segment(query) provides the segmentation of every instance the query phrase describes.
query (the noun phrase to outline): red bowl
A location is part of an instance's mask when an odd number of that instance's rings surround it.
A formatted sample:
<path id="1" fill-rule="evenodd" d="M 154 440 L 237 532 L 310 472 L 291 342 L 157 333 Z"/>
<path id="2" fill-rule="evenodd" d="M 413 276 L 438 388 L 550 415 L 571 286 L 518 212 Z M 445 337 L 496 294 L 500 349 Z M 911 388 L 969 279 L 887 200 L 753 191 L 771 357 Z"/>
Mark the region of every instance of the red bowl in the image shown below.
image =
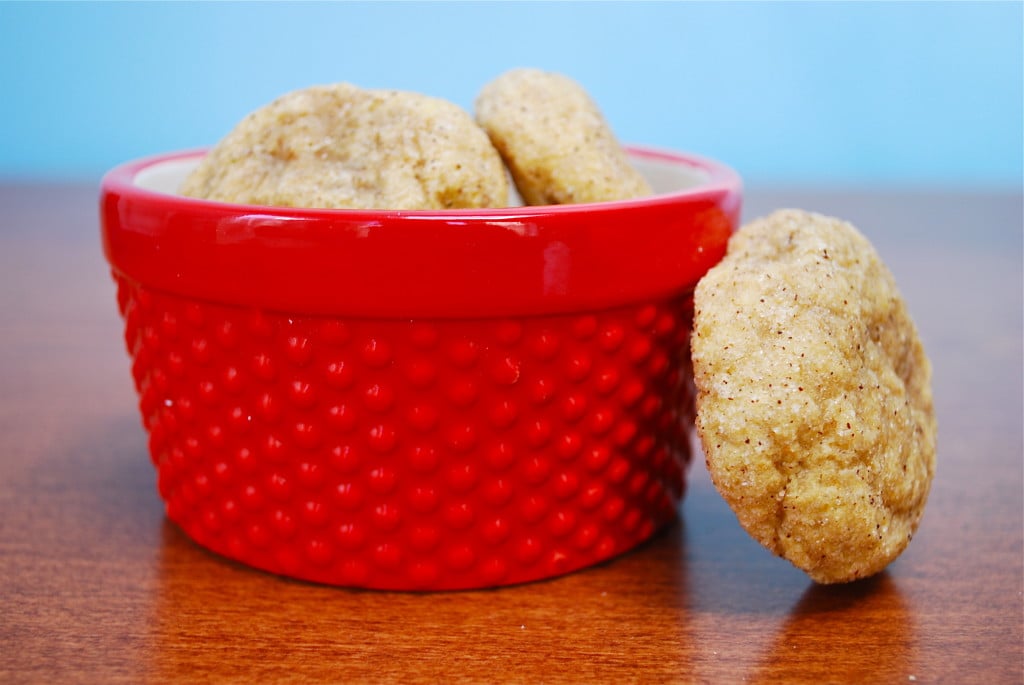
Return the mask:
<path id="1" fill-rule="evenodd" d="M 721 257 L 738 220 L 741 190 L 738 175 L 717 162 L 672 152 L 632 148 L 630 154 L 659 194 L 638 200 L 573 205 L 454 211 L 326 210 L 236 205 L 181 197 L 172 191 L 203 152 L 180 153 L 129 163 L 111 171 L 101 183 L 102 242 L 115 279 L 141 414 L 167 515 L 199 544 L 229 558 L 281 575 L 343 586 L 415 590 L 463 589 L 511 584 L 551 577 L 600 562 L 638 545 L 675 517 L 690 456 L 692 400 L 689 348 L 693 287 Z"/>

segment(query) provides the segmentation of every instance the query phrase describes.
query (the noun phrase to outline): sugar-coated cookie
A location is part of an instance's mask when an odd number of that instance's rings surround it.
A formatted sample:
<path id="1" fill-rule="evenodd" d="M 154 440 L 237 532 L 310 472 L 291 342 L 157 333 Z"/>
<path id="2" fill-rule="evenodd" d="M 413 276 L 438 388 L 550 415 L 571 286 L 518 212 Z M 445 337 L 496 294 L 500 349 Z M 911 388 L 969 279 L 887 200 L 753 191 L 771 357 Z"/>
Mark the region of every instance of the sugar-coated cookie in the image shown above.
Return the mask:
<path id="1" fill-rule="evenodd" d="M 509 203 L 508 178 L 501 159 L 488 138 L 467 112 L 445 100 L 403 91 L 363 89 L 347 83 L 311 87 L 289 93 L 248 115 L 207 155 L 180 188 L 183 195 L 221 201 L 263 205 L 334 208 L 429 209 L 504 207 Z"/>
<path id="2" fill-rule="evenodd" d="M 651 194 L 651 189 L 645 179 L 631 165 L 625 153 L 596 105 L 579 84 L 565 76 L 533 69 L 521 68 L 506 72 L 485 86 L 477 97 L 475 108 L 478 122 L 485 129 L 507 164 L 520 195 L 528 205 L 565 204 L 627 199 Z"/>
<path id="3" fill-rule="evenodd" d="M 893 278 L 868 240 L 848 223 L 804 211 L 783 210 L 745 226 L 732 237 L 726 257 L 703 278 L 696 289 L 692 355 L 697 393 L 697 427 L 712 480 L 749 534 L 778 555 L 783 556 L 821 583 L 845 582 L 869 576 L 883 569 L 905 549 L 921 520 L 935 469 L 936 423 L 933 409 L 930 363 Z"/>

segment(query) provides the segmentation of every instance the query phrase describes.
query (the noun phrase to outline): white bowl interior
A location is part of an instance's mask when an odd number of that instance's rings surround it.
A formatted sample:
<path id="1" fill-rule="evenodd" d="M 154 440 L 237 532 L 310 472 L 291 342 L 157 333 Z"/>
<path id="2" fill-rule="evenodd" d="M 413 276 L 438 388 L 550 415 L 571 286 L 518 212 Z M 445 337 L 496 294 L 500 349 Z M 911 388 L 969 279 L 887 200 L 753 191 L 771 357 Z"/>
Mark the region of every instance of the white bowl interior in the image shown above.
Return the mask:
<path id="1" fill-rule="evenodd" d="M 684 163 L 650 157 L 636 156 L 631 156 L 631 160 L 634 166 L 646 179 L 656 194 L 675 192 L 698 186 L 708 182 L 710 176 L 705 170 Z"/>
<path id="2" fill-rule="evenodd" d="M 199 163 L 200 157 L 187 157 L 160 162 L 146 167 L 135 176 L 134 181 L 136 186 L 147 190 L 169 194 L 177 194 L 182 183 L 187 176 Z"/>
<path id="3" fill-rule="evenodd" d="M 708 180 L 708 174 L 700 168 L 683 163 L 639 155 L 634 155 L 632 159 L 633 164 L 647 180 L 656 194 L 675 192 L 700 185 Z M 199 157 L 187 157 L 162 162 L 148 166 L 135 176 L 135 185 L 148 190 L 170 194 L 177 194 L 179 187 L 186 177 L 199 162 Z M 521 199 L 515 194 L 513 186 L 512 206 L 522 205 Z"/>

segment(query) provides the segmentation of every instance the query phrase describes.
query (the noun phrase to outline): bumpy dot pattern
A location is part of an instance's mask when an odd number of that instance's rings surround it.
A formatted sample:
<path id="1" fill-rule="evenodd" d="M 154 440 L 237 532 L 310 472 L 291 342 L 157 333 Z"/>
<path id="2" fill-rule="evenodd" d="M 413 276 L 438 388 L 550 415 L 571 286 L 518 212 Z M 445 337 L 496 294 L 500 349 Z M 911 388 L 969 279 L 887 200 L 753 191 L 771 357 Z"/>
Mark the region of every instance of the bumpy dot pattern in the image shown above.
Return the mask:
<path id="1" fill-rule="evenodd" d="M 127 345 L 159 491 L 169 517 L 200 545 L 251 566 L 292 577 L 343 586 L 414 590 L 473 588 L 519 583 L 558 575 L 610 558 L 639 544 L 675 516 L 689 458 L 688 426 L 692 424 L 692 375 L 689 364 L 690 299 L 682 298 L 582 314 L 490 320 L 392 320 L 311 318 L 198 302 L 153 291 L 115 274 Z"/>

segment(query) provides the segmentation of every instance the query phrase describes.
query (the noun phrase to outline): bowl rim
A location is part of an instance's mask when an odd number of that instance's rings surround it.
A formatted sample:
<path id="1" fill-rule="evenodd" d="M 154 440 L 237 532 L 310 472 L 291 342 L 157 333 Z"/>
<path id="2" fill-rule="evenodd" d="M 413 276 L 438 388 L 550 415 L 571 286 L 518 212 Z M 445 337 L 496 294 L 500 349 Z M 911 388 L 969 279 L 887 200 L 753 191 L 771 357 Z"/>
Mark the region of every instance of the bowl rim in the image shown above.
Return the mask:
<path id="1" fill-rule="evenodd" d="M 742 191 L 739 174 L 725 164 L 700 156 L 652 147 L 628 146 L 630 156 L 697 169 L 707 178 L 694 186 L 635 199 L 580 204 L 446 210 L 382 210 L 299 208 L 244 205 L 191 198 L 138 186 L 137 175 L 159 164 L 205 155 L 205 150 L 188 150 L 152 156 L 121 164 L 105 175 L 100 186 L 100 226 L 103 251 L 116 275 L 155 290 L 195 299 L 302 315 L 419 318 L 465 318 L 553 314 L 592 310 L 685 295 L 722 256 L 739 219 Z"/>
<path id="2" fill-rule="evenodd" d="M 516 206 L 493 208 L 470 208 L 439 210 L 315 208 L 291 207 L 228 202 L 190 197 L 147 188 L 136 183 L 139 175 L 161 164 L 203 157 L 209 148 L 197 148 L 147 156 L 126 162 L 114 167 L 101 178 L 101 189 L 107 191 L 150 198 L 154 201 L 215 209 L 233 208 L 236 212 L 315 218 L 342 217 L 357 220 L 364 217 L 379 217 L 433 220 L 456 218 L 465 221 L 482 220 L 532 218 L 561 214 L 573 214 L 620 210 L 635 206 L 646 206 L 742 190 L 742 182 L 739 175 L 732 167 L 709 157 L 651 146 L 625 145 L 625 150 L 630 158 L 689 166 L 706 174 L 706 180 L 680 190 L 621 200 L 556 205 Z"/>

